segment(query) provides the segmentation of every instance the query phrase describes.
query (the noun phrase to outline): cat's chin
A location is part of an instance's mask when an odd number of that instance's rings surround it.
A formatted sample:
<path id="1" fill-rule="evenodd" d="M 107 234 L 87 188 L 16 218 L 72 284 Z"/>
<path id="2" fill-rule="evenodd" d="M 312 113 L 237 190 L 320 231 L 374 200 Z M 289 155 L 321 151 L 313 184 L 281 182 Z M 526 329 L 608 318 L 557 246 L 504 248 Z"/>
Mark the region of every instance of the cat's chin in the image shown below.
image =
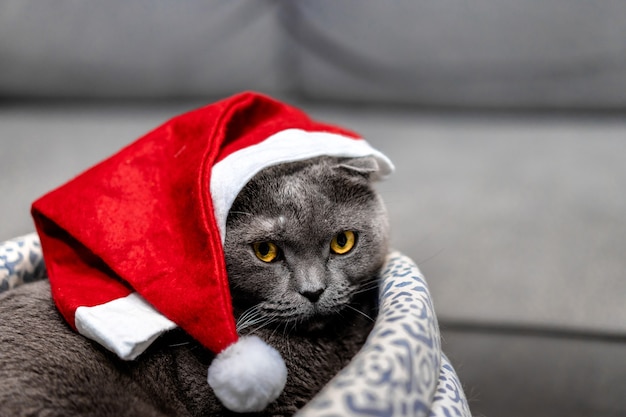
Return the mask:
<path id="1" fill-rule="evenodd" d="M 342 327 L 346 325 L 354 323 L 355 315 L 351 311 L 340 307 L 336 306 L 330 311 L 316 311 L 301 317 L 289 325 L 293 332 L 309 334 L 322 332 L 326 331 L 330 328 Z"/>
<path id="2" fill-rule="evenodd" d="M 333 320 L 337 316 L 333 315 L 314 315 L 298 323 L 295 329 L 298 332 L 314 333 L 322 331 L 329 327 Z"/>

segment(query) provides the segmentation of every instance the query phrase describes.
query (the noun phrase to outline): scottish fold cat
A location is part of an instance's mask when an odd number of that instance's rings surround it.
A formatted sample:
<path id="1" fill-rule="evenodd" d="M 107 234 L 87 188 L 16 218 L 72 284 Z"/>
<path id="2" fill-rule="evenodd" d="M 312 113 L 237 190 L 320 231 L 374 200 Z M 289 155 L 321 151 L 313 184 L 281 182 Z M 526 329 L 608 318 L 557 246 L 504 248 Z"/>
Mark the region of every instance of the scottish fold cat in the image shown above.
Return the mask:
<path id="1" fill-rule="evenodd" d="M 234 309 L 239 334 L 256 334 L 281 352 L 288 369 L 286 390 L 261 414 L 266 415 L 292 415 L 323 387 L 354 356 L 369 334 L 376 314 L 377 276 L 388 250 L 388 224 L 382 200 L 372 187 L 370 176 L 378 169 L 373 158 L 346 159 L 320 156 L 311 160 L 289 163 L 267 168 L 255 176 L 238 195 L 228 216 L 224 247 Z M 206 381 L 207 368 L 214 356 L 179 329 L 168 332 L 135 361 L 123 361 L 96 344 L 70 330 L 53 305 L 47 281 L 40 281 L 5 293 L 0 300 L 0 416 L 197 416 L 234 415 L 219 403 Z"/>

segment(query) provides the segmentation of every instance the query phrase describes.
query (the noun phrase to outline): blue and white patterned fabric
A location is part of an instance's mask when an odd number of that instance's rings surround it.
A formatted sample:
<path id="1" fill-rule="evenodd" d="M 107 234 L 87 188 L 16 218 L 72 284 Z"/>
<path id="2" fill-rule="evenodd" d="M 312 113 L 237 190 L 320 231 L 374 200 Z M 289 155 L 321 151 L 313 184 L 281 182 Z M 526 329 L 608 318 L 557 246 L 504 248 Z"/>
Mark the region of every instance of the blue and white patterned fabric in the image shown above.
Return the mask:
<path id="1" fill-rule="evenodd" d="M 41 246 L 37 234 L 33 233 L 19 238 L 13 239 L 0 244 L 0 293 L 25 283 L 31 282 L 45 277 L 45 271 Z"/>
<path id="2" fill-rule="evenodd" d="M 347 367 L 340 371 L 312 401 L 296 415 L 300 417 L 381 416 L 406 416 L 467 417 L 471 415 L 462 387 L 452 366 L 441 350 L 439 328 L 427 284 L 418 268 L 412 260 L 395 251 L 389 257 L 381 278 L 380 307 L 375 325 L 364 346 Z"/>
<path id="3" fill-rule="evenodd" d="M 298 413 L 298 417 L 399 416 L 452 417 L 471 417 L 470 412 L 463 389 L 451 364 L 441 350 L 439 327 L 426 281 L 413 260 L 395 251 L 389 257 L 381 278 L 380 307 L 375 325 L 364 346 L 347 367 L 340 371 L 313 400 Z M 45 269 L 40 244 L 36 234 L 30 234 L 0 244 L 0 292 L 45 277 Z"/>

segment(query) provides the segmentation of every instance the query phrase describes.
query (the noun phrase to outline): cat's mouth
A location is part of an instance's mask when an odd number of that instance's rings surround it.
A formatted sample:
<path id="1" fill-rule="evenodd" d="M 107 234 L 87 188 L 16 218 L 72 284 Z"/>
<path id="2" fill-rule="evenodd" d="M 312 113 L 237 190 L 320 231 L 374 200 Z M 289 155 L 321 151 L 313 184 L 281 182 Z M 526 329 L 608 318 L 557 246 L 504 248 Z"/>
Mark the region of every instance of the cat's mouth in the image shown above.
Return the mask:
<path id="1" fill-rule="evenodd" d="M 344 305 L 336 305 L 332 306 L 313 304 L 305 306 L 300 305 L 288 306 L 282 305 L 279 307 L 271 303 L 261 303 L 247 309 L 237 320 L 237 329 L 240 334 L 250 333 L 265 327 L 279 329 L 283 329 L 290 332 L 295 331 L 310 331 L 321 330 L 340 317 L 349 309 Z"/>
<path id="2" fill-rule="evenodd" d="M 297 331 L 311 331 L 324 329 L 331 324 L 343 325 L 352 321 L 357 317 L 374 322 L 377 289 L 373 288 L 366 291 L 358 291 L 354 293 L 346 293 L 333 298 L 321 299 L 317 302 L 304 302 L 300 300 L 287 298 L 276 301 L 263 301 L 246 307 L 242 314 L 238 315 L 237 324 L 237 329 L 240 334 L 245 334 L 264 328 L 281 329 L 288 332 Z"/>
<path id="3" fill-rule="evenodd" d="M 331 323 L 335 322 L 335 318 L 338 317 L 340 313 L 328 314 L 329 313 L 323 314 L 319 313 L 304 318 L 298 322 L 293 330 L 304 332 L 314 332 L 323 330 L 327 328 Z"/>
<path id="4" fill-rule="evenodd" d="M 239 334 L 249 334 L 265 328 L 280 333 L 288 334 L 299 333 L 310 333 L 322 331 L 334 326 L 344 326 L 354 322 L 354 318 L 373 322 L 375 318 L 375 312 L 371 309 L 357 308 L 347 304 L 337 305 L 332 308 L 326 308 L 314 306 L 298 311 L 293 311 L 290 315 L 276 313 L 275 311 L 265 310 L 257 305 L 244 313 L 237 322 L 237 329 Z"/>

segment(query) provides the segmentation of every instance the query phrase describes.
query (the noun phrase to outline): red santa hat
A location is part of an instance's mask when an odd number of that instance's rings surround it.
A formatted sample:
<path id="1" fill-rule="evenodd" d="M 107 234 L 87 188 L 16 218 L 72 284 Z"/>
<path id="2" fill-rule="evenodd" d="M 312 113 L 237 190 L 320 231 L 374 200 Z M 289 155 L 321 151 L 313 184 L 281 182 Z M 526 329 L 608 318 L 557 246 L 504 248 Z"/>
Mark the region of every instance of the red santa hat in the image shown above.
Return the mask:
<path id="1" fill-rule="evenodd" d="M 42 244 L 54 301 L 67 322 L 81 334 L 98 342 L 124 359 L 134 359 L 163 332 L 179 326 L 217 355 L 209 370 L 208 382 L 226 407 L 237 412 L 259 411 L 280 394 L 286 381 L 286 368 L 279 353 L 256 337 L 238 337 L 232 308 L 223 252 L 223 244 L 227 214 L 238 193 L 255 174 L 267 166 L 325 155 L 344 157 L 374 156 L 378 161 L 380 177 L 390 173 L 394 167 L 387 158 L 354 133 L 342 128 L 314 121 L 298 109 L 257 93 L 242 93 L 172 119 L 34 203 L 32 212 Z"/>

